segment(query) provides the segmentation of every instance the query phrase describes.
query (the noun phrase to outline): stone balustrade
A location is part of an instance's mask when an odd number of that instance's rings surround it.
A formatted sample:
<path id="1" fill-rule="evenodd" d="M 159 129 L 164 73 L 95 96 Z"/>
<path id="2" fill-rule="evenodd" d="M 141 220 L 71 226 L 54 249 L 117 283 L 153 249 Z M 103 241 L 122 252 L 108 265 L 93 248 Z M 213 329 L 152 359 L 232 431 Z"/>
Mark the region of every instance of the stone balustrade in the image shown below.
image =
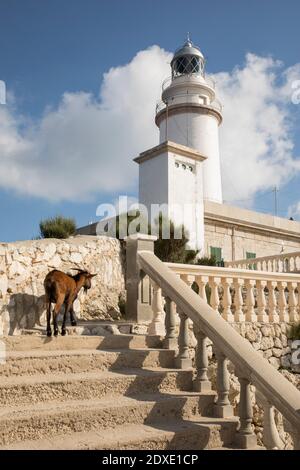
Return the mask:
<path id="1" fill-rule="evenodd" d="M 300 392 L 255 350 L 246 339 L 241 337 L 228 323 L 235 318 L 252 321 L 259 318 L 270 321 L 275 321 L 298 314 L 299 302 L 298 290 L 299 286 L 297 276 L 285 274 L 278 275 L 255 272 L 244 270 L 222 269 L 200 266 L 191 266 L 162 263 L 154 254 L 154 240 L 144 235 L 128 238 L 132 248 L 136 246 L 137 273 L 141 280 L 148 276 L 153 286 L 153 297 L 152 301 L 153 317 L 150 334 L 157 334 L 163 311 L 165 311 L 164 347 L 176 350 L 175 366 L 184 369 L 192 366 L 189 350 L 188 322 L 192 322 L 196 344 L 194 384 L 195 391 L 202 392 L 213 390 L 213 385 L 208 375 L 209 362 L 207 340 L 212 344 L 217 368 L 215 391 L 216 395 L 213 413 L 216 417 L 232 418 L 235 414 L 230 399 L 230 378 L 228 366 L 230 361 L 239 382 L 239 400 L 238 413 L 239 425 L 236 432 L 235 445 L 240 449 L 255 448 L 257 444 L 257 438 L 253 426 L 253 388 L 257 399 L 264 411 L 263 443 L 269 449 L 279 449 L 283 447 L 277 431 L 274 415 L 275 408 L 282 413 L 293 429 L 294 449 L 300 449 Z M 141 289 L 135 290 L 137 308 L 141 308 Z M 180 320 L 178 337 L 176 339 L 175 318 L 177 312 Z M 190 288 L 195 286 L 197 284 L 198 295 Z M 267 288 L 269 295 L 264 295 Z"/>
<path id="2" fill-rule="evenodd" d="M 225 268 L 167 263 L 168 267 L 199 294 L 214 310 L 218 311 L 225 320 L 231 323 L 235 322 L 286 323 L 298 322 L 300 318 L 300 274 L 278 273 L 255 271 L 245 269 Z"/>
<path id="3" fill-rule="evenodd" d="M 292 252 L 290 253 L 282 253 L 278 255 L 246 259 L 237 260 L 233 261 L 225 262 L 225 267 L 256 270 L 261 271 L 284 273 L 288 273 L 297 272 L 300 274 L 300 252 Z"/>

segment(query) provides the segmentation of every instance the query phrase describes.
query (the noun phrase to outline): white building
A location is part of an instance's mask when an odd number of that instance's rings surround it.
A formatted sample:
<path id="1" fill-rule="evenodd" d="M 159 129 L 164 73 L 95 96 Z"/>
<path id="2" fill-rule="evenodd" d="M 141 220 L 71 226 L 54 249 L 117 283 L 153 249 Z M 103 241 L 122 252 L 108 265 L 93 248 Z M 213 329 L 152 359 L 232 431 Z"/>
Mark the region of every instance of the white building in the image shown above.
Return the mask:
<path id="1" fill-rule="evenodd" d="M 274 255 L 284 252 L 293 252 L 300 249 L 300 223 L 282 218 L 276 217 L 223 204 L 218 129 L 222 122 L 222 106 L 217 99 L 214 82 L 205 74 L 205 60 L 201 51 L 188 39 L 184 45 L 176 51 L 171 62 L 171 76 L 162 83 L 162 101 L 157 104 L 155 122 L 159 129 L 159 145 L 141 153 L 135 160 L 139 165 L 139 202 L 147 207 L 153 219 L 157 217 L 159 209 L 177 224 L 183 223 L 190 233 L 191 246 L 200 249 L 201 254 L 207 256 L 215 255 L 218 261 L 228 261 Z M 97 223 L 78 229 L 78 233 L 95 235 Z M 151 208 L 154 204 L 154 209 L 151 214 Z"/>

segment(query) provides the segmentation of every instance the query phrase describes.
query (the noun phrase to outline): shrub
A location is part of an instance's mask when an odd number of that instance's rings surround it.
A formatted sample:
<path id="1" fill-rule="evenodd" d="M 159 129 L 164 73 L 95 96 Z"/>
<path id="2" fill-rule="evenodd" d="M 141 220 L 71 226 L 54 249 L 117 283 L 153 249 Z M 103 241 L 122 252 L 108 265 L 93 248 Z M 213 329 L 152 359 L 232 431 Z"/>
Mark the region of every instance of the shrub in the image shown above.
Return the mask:
<path id="1" fill-rule="evenodd" d="M 200 265 L 213 266 L 217 266 L 216 258 L 213 256 L 209 257 L 203 257 L 197 260 L 196 264 Z"/>
<path id="2" fill-rule="evenodd" d="M 67 218 L 60 216 L 55 217 L 46 219 L 41 221 L 39 225 L 40 230 L 41 238 L 56 238 L 63 239 L 75 234 L 76 229 L 76 225 L 75 220 L 71 218 Z"/>
<path id="3" fill-rule="evenodd" d="M 190 264 L 194 264 L 196 256 L 198 251 L 187 249 L 186 245 L 188 244 L 189 240 L 189 235 L 187 231 L 184 226 L 176 227 L 173 222 L 163 218 L 161 214 L 156 222 L 157 226 L 158 238 L 154 245 L 154 252 L 156 256 L 165 262 L 179 263 Z M 163 225 L 164 223 L 169 224 L 170 230 L 170 236 L 167 240 L 162 237 Z M 175 238 L 177 231 L 181 230 L 182 236 L 180 239 Z"/>

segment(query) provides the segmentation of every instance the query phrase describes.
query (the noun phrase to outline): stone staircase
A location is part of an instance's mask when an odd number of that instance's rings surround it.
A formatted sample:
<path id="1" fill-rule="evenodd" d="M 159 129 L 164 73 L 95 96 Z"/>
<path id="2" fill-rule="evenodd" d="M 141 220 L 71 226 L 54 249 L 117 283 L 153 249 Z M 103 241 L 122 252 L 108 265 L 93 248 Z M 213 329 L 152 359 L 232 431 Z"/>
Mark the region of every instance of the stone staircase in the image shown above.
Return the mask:
<path id="1" fill-rule="evenodd" d="M 236 418 L 226 419 L 213 417 L 214 392 L 202 393 L 193 392 L 193 371 L 174 369 L 174 351 L 162 349 L 159 337 L 131 334 L 112 334 L 104 336 L 69 335 L 65 337 L 49 338 L 39 334 L 6 337 L 7 358 L 6 363 L 0 365 L 0 449 L 187 449 L 192 450 L 232 447 L 237 423 Z"/>

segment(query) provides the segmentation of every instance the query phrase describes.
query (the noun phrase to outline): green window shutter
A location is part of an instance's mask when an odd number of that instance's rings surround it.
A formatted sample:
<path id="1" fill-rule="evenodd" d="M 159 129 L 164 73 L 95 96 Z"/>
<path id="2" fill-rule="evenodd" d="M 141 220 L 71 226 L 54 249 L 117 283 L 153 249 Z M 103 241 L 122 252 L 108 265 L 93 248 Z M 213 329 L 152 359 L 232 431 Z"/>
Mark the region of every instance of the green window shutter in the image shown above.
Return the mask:
<path id="1" fill-rule="evenodd" d="M 212 247 L 211 245 L 210 249 L 210 253 L 211 257 L 215 257 L 217 263 L 222 261 L 222 249 L 218 247 Z"/>

